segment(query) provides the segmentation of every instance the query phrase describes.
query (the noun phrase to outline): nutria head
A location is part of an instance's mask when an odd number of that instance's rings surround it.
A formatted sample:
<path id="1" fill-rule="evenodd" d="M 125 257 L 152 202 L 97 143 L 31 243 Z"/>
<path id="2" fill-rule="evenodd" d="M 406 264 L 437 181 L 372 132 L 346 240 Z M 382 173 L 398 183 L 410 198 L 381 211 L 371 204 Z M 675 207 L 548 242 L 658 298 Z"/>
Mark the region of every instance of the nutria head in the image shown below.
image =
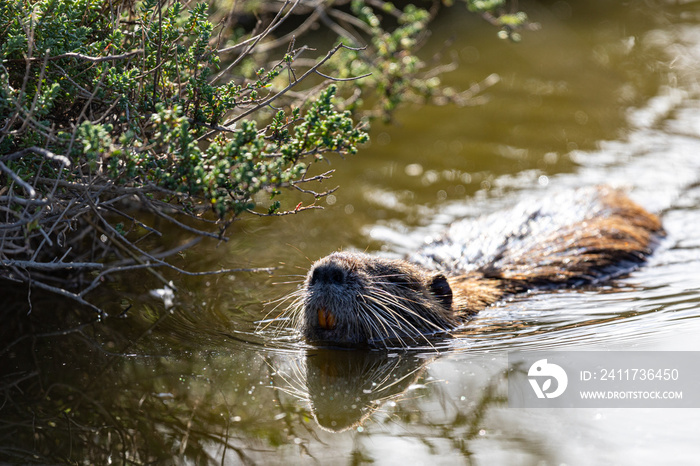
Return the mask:
<path id="1" fill-rule="evenodd" d="M 308 341 L 336 345 L 388 345 L 391 339 L 405 345 L 406 339 L 414 340 L 428 334 L 441 332 L 454 328 L 457 322 L 452 312 L 452 291 L 444 275 L 420 267 L 405 261 L 385 259 L 357 253 L 336 252 L 315 262 L 308 274 L 295 305 L 297 309 L 297 327 Z"/>

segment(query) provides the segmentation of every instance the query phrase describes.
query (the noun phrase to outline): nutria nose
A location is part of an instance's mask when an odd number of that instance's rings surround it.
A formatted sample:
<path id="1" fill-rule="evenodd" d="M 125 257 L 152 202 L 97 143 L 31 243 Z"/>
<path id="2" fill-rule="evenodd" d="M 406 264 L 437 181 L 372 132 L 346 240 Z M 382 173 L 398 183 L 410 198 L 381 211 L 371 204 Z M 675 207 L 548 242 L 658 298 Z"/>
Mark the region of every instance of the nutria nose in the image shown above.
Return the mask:
<path id="1" fill-rule="evenodd" d="M 345 280 L 345 274 L 342 268 L 335 264 L 331 263 L 317 266 L 313 271 L 310 284 L 313 285 L 317 283 L 332 284 L 343 284 Z"/>

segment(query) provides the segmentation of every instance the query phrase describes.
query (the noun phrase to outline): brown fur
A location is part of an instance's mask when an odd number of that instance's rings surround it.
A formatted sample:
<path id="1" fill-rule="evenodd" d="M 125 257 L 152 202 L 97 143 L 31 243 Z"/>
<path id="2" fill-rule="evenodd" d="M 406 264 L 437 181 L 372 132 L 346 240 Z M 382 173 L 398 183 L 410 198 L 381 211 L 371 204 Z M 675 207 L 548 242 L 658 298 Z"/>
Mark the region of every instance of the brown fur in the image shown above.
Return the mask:
<path id="1" fill-rule="evenodd" d="M 646 211 L 618 190 L 599 187 L 603 204 L 609 209 L 607 216 L 594 218 L 569 225 L 537 242 L 535 247 L 512 254 L 503 260 L 504 266 L 498 269 L 488 267 L 476 273 L 448 278 L 455 300 L 453 311 L 467 315 L 474 314 L 506 296 L 532 289 L 576 285 L 601 281 L 629 270 L 631 265 L 641 262 L 651 253 L 657 237 L 663 233 L 661 222 L 657 216 Z"/>
<path id="2" fill-rule="evenodd" d="M 482 275 L 476 274 L 447 278 L 453 294 L 453 302 L 452 311 L 457 317 L 461 319 L 477 313 L 481 310 L 503 298 L 506 294 L 510 293 L 509 287 L 504 287 L 504 282 L 500 280 L 486 278 Z"/>

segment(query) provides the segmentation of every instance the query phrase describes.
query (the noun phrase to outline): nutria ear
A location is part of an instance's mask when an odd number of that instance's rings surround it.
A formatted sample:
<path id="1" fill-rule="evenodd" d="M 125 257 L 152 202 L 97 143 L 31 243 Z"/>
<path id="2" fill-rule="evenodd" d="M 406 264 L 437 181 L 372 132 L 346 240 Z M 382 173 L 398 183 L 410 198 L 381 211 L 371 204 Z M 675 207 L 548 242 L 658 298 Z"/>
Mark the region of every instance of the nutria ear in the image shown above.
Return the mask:
<path id="1" fill-rule="evenodd" d="M 451 309 L 453 300 L 453 296 L 451 288 L 446 278 L 443 274 L 437 274 L 433 276 L 429 285 L 430 290 L 437 300 L 444 305 L 447 310 Z"/>

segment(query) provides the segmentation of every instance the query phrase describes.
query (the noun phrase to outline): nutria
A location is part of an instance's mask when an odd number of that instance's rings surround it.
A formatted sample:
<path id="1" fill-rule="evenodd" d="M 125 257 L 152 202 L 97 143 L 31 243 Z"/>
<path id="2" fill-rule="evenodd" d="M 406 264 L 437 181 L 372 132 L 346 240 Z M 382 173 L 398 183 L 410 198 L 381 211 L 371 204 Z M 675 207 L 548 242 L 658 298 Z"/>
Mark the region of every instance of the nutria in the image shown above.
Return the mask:
<path id="1" fill-rule="evenodd" d="M 475 221 L 465 220 L 454 222 L 441 238 L 430 240 L 414 254 L 403 260 L 388 259 L 360 253 L 336 252 L 314 262 L 291 307 L 297 328 L 309 342 L 347 346 L 380 346 L 395 342 L 404 346 L 428 335 L 452 330 L 482 309 L 510 295 L 535 289 L 592 284 L 628 272 L 646 259 L 663 233 L 659 219 L 633 202 L 621 191 L 606 187 L 595 187 L 563 193 L 536 204 L 524 203 L 505 213 L 492 214 Z"/>

